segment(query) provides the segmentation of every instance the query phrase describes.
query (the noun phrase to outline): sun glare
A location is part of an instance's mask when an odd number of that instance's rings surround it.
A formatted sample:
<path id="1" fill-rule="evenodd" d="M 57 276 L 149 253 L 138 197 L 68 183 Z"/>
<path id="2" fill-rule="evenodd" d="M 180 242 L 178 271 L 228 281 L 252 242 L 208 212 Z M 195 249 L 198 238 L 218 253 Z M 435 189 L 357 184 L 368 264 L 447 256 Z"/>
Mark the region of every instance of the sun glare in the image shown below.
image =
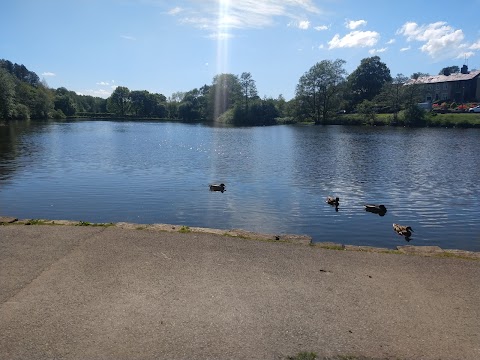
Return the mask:
<path id="1" fill-rule="evenodd" d="M 228 44 L 230 35 L 229 34 L 229 25 L 228 21 L 229 17 L 230 0 L 219 0 L 219 6 L 216 32 L 217 42 L 217 74 L 222 74 L 228 72 Z M 221 103 L 222 99 L 226 99 L 220 91 L 217 91 L 216 95 L 215 104 L 215 117 L 216 119 L 220 112 L 219 110 L 223 107 Z"/>

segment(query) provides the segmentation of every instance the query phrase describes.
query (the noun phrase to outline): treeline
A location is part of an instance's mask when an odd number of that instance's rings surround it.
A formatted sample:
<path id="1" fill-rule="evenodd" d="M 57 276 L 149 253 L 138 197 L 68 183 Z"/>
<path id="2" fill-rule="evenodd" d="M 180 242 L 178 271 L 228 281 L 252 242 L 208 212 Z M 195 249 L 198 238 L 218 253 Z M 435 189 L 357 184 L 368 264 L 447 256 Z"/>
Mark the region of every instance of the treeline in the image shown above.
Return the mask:
<path id="1" fill-rule="evenodd" d="M 77 94 L 64 88 L 51 89 L 23 65 L 13 64 L 7 60 L 0 60 L 0 119 L 35 119 L 89 116 L 103 116 L 137 118 L 150 118 L 191 122 L 222 122 L 237 125 L 269 125 L 302 122 L 321 124 L 341 123 L 341 118 L 348 123 L 348 114 L 356 113 L 362 117 L 364 123 L 374 124 L 377 113 L 391 113 L 391 125 L 421 126 L 425 124 L 425 112 L 416 105 L 422 98 L 421 88 L 416 85 L 403 86 L 409 78 L 399 74 L 393 79 L 387 66 L 376 56 L 363 59 L 355 71 L 347 75 L 344 60 L 324 60 L 314 65 L 299 79 L 293 99 L 286 101 L 281 94 L 276 98 L 261 98 L 258 94 L 255 80 L 248 71 L 240 75 L 220 74 L 215 76 L 211 84 L 185 92 L 177 92 L 167 99 L 164 95 L 141 90 L 133 90 L 120 86 L 116 88 L 108 99 Z M 412 78 L 426 74 L 415 73 Z"/>
<path id="2" fill-rule="evenodd" d="M 17 119 L 21 120 L 32 119 L 64 118 L 67 116 L 74 116 L 79 113 L 83 112 L 96 113 L 106 112 L 106 103 L 105 99 L 89 96 L 79 95 L 62 87 L 55 90 L 48 87 L 47 84 L 41 81 L 36 73 L 30 71 L 23 65 L 16 64 L 6 60 L 0 59 L 0 119 L 6 120 Z"/>
<path id="3" fill-rule="evenodd" d="M 151 94 L 146 91 L 131 91 L 125 87 L 117 87 L 107 101 L 107 111 L 120 116 L 127 116 L 132 115 L 144 117 L 150 116 L 187 122 L 203 122 L 216 121 L 238 125 L 273 125 L 277 123 L 282 115 L 286 113 L 286 102 L 281 95 L 278 99 L 265 98 L 261 99 L 258 95 L 255 82 L 250 73 L 243 73 L 239 76 L 231 74 L 221 74 L 214 77 L 212 85 L 206 85 L 184 93 L 180 92 L 175 93 L 168 99 L 160 94 Z"/>

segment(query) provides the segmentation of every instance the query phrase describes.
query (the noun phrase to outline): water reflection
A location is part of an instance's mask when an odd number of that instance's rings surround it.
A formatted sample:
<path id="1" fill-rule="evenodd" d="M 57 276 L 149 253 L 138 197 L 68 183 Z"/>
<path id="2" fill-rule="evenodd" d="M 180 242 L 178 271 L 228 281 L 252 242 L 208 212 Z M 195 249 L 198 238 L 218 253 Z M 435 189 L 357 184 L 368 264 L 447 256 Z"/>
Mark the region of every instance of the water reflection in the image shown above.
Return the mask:
<path id="1" fill-rule="evenodd" d="M 0 128 L 0 213 L 26 218 L 65 218 L 89 221 L 128 221 L 144 223 L 158 222 L 229 229 L 238 228 L 275 233 L 304 233 L 313 236 L 315 241 L 333 241 L 353 244 L 392 247 L 406 242 L 392 230 L 392 223 L 408 224 L 415 229 L 415 236 L 408 238 L 416 245 L 439 245 L 443 247 L 480 250 L 480 229 L 476 219 L 480 210 L 479 159 L 480 143 L 478 130 L 411 129 L 331 126 L 281 126 L 261 128 L 235 128 L 151 122 L 76 121 L 72 122 L 16 123 Z M 365 210 L 365 204 L 384 204 L 388 211 L 373 214 Z M 228 192 L 208 191 L 209 184 L 228 184 Z M 338 205 L 325 204 L 328 195 L 341 198 Z"/>

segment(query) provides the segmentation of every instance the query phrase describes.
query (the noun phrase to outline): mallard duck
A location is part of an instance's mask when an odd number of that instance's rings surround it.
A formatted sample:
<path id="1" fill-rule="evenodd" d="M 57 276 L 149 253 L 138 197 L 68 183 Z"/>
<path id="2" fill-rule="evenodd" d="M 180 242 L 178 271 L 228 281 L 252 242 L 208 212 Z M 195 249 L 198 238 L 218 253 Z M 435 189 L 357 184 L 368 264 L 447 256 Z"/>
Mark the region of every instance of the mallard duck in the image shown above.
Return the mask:
<path id="1" fill-rule="evenodd" d="M 327 202 L 328 204 L 338 206 L 339 204 L 339 198 L 337 197 L 333 198 L 335 197 L 328 196 L 326 200 L 326 204 Z"/>
<path id="2" fill-rule="evenodd" d="M 405 226 L 397 224 L 394 223 L 393 226 L 394 231 L 399 235 L 404 236 L 407 238 L 410 237 L 413 231 L 413 229 L 409 226 Z"/>
<path id="3" fill-rule="evenodd" d="M 223 192 L 226 191 L 225 188 L 225 184 L 221 183 L 222 184 L 211 184 L 209 185 L 210 191 L 219 191 Z"/>
<path id="4" fill-rule="evenodd" d="M 367 204 L 363 207 L 365 207 L 365 210 L 371 212 L 379 214 L 386 213 L 387 211 L 386 207 L 382 204 L 378 205 L 374 204 Z"/>

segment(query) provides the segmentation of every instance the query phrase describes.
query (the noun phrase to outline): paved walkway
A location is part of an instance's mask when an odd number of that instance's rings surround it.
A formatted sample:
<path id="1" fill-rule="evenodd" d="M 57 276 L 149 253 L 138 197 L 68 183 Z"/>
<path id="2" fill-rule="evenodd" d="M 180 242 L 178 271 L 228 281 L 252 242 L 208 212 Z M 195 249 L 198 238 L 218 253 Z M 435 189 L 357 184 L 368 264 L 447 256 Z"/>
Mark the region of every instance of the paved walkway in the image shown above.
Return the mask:
<path id="1" fill-rule="evenodd" d="M 480 261 L 348 251 L 327 250 L 312 246 L 248 240 L 204 233 L 173 233 L 145 230 L 129 230 L 116 227 L 15 225 L 0 226 L 0 359 L 282 359 L 303 351 L 316 352 L 319 356 L 350 355 L 387 359 L 480 359 Z"/>

